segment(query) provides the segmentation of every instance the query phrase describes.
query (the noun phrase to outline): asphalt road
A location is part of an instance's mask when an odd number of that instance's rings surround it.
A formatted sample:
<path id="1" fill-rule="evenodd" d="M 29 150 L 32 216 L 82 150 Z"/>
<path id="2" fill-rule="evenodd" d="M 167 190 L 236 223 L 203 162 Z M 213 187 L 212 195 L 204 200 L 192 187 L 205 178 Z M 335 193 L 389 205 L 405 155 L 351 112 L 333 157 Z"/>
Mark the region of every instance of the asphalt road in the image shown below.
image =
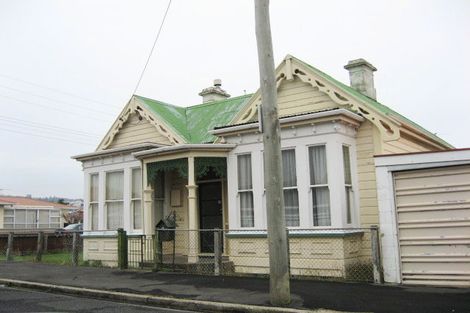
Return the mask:
<path id="1" fill-rule="evenodd" d="M 191 311 L 185 311 L 130 304 L 101 300 L 79 297 L 54 294 L 42 292 L 3 287 L 0 287 L 0 312 L 10 313 L 19 312 L 45 312 L 50 313 L 54 312 L 105 313 L 115 313 L 113 312 L 126 313 L 148 312 L 157 313 L 195 313 Z"/>

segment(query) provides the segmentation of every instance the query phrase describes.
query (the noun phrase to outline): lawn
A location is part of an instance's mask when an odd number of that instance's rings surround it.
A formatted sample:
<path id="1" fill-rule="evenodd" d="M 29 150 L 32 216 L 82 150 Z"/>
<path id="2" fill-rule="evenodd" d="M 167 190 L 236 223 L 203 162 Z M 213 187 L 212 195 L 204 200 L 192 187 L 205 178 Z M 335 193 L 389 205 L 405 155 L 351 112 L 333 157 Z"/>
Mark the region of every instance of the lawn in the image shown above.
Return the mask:
<path id="1" fill-rule="evenodd" d="M 60 252 L 58 253 L 47 253 L 42 255 L 41 263 L 46 263 L 64 265 L 72 265 L 72 257 L 70 252 Z M 35 257 L 34 253 L 29 255 L 17 256 L 13 256 L 13 261 L 21 261 L 34 262 Z M 83 257 L 80 252 L 78 261 L 81 266 L 83 263 Z M 6 261 L 6 256 L 4 255 L 0 255 L 0 261 Z"/>

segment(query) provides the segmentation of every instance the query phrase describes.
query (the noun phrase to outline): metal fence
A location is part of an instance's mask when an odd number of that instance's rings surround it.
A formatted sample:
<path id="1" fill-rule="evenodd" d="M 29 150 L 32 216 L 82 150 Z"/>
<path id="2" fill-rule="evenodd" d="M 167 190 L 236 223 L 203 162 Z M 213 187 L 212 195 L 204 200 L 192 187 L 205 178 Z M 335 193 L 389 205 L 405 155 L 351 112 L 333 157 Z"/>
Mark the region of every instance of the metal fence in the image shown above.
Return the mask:
<path id="1" fill-rule="evenodd" d="M 0 261 L 18 262 L 25 261 L 29 261 L 51 263 L 66 265 L 79 265 L 82 261 L 83 242 L 81 232 L 69 232 L 63 233 L 48 229 L 42 230 L 22 230 L 17 229 L 13 230 L 3 230 L 0 233 Z"/>
<path id="2" fill-rule="evenodd" d="M 148 254 L 150 258 L 154 256 L 153 265 L 157 270 L 174 271 L 206 275 L 269 275 L 269 252 L 267 234 L 265 230 L 177 230 L 158 230 L 153 238 L 154 244 L 147 245 L 155 252 Z M 377 233 L 377 228 L 363 228 L 335 229 L 292 229 L 288 231 L 290 270 L 291 276 L 297 278 L 363 281 L 380 281 L 380 258 Z M 152 263 L 149 258 L 148 264 Z"/>

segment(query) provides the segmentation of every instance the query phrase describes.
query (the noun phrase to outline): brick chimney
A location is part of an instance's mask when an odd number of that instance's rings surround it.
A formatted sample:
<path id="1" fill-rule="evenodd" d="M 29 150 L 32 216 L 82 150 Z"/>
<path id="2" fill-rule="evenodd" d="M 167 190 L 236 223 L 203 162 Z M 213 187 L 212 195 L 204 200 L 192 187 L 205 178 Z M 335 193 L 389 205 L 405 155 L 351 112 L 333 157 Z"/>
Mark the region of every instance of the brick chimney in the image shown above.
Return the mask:
<path id="1" fill-rule="evenodd" d="M 222 83 L 221 79 L 215 79 L 214 81 L 214 85 L 210 87 L 204 89 L 198 94 L 203 97 L 203 103 L 214 101 L 222 100 L 230 97 L 230 95 L 226 91 L 221 88 L 222 84 Z"/>
<path id="2" fill-rule="evenodd" d="M 345 69 L 349 71 L 350 82 L 350 86 L 366 96 L 375 100 L 376 100 L 376 92 L 374 84 L 373 72 L 377 70 L 374 66 L 365 60 L 361 58 L 359 59 L 349 61 L 347 65 L 344 66 Z"/>

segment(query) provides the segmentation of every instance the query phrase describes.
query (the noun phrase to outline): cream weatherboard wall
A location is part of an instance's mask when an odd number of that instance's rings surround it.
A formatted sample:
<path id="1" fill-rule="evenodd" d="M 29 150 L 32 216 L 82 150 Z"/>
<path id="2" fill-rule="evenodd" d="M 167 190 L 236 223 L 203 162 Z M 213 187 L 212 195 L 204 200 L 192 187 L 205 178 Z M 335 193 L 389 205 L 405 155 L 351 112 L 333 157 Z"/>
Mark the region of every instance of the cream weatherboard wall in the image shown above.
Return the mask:
<path id="1" fill-rule="evenodd" d="M 115 148 L 127 146 L 135 144 L 144 143 L 152 143 L 165 144 L 170 145 L 171 143 L 167 138 L 157 131 L 156 127 L 147 120 L 143 118 L 138 114 L 131 114 L 128 119 L 120 130 L 114 138 L 112 142 L 107 148 Z"/>

